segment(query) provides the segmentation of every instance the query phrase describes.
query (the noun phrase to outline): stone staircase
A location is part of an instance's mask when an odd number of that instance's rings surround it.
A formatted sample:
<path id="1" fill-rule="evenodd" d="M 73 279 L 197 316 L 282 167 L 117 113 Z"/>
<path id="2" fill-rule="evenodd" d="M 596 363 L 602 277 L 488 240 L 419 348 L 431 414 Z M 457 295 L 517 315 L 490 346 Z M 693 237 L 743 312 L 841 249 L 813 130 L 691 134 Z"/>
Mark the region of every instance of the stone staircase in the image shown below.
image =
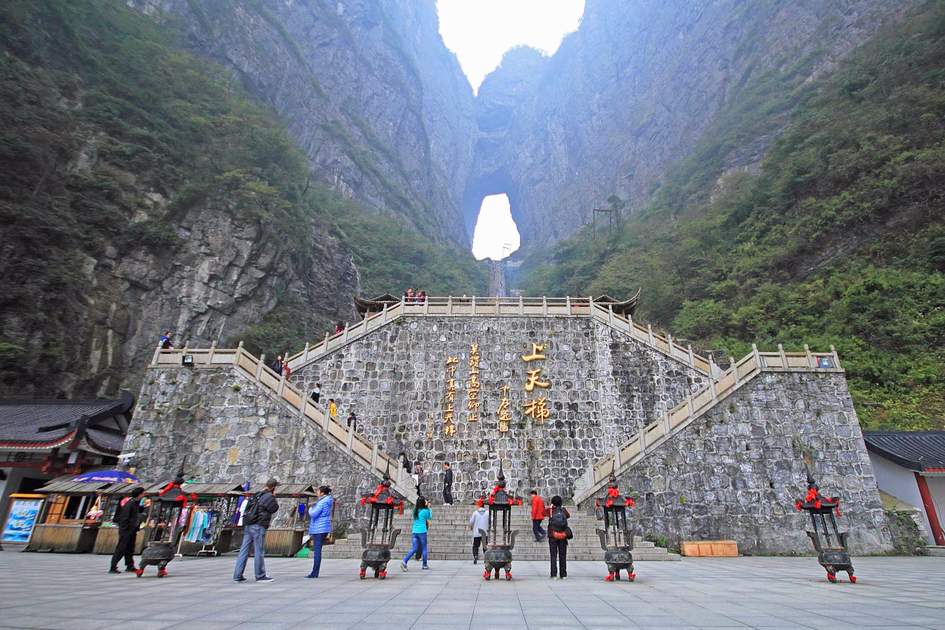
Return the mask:
<path id="1" fill-rule="evenodd" d="M 207 349 L 156 349 L 150 368 L 179 367 L 185 363 L 195 369 L 233 369 L 241 376 L 253 382 L 261 392 L 287 406 L 300 420 L 313 423 L 329 441 L 347 452 L 355 462 L 364 467 L 380 480 L 388 470 L 392 478 L 394 489 L 412 503 L 416 501 L 417 495 L 415 487 L 398 459 L 384 453 L 364 436 L 331 418 L 307 396 L 263 364 L 262 360 L 245 351 L 241 343 L 236 350 L 211 348 Z"/>
<path id="2" fill-rule="evenodd" d="M 468 525 L 469 518 L 474 510 L 473 506 L 456 504 L 452 506 L 436 505 L 431 507 L 433 517 L 428 535 L 430 560 L 471 560 L 471 548 L 472 540 Z M 566 507 L 572 515 L 568 522 L 574 533 L 574 538 L 569 542 L 568 560 L 602 560 L 603 554 L 595 529 L 602 526 L 602 522 L 570 505 Z M 528 505 L 512 508 L 512 530 L 518 530 L 515 547 L 513 552 L 515 560 L 532 560 L 547 561 L 550 555 L 547 542 L 536 543 L 532 535 L 532 525 Z M 359 531 L 349 531 L 347 539 L 338 540 L 334 545 L 324 548 L 324 557 L 329 558 L 357 559 L 361 557 L 360 535 Z M 680 560 L 679 556 L 638 537 L 635 542 L 634 559 L 643 561 L 656 560 Z M 403 516 L 395 516 L 395 527 L 401 527 L 401 533 L 396 542 L 393 556 L 401 557 L 410 549 L 411 541 L 412 509 L 405 508 Z"/>
<path id="3" fill-rule="evenodd" d="M 592 297 L 537 298 L 461 297 L 428 297 L 423 304 L 407 304 L 402 301 L 371 315 L 333 335 L 327 334 L 321 342 L 306 345 L 303 351 L 286 358 L 292 372 L 343 348 L 359 339 L 404 317 L 469 317 L 473 316 L 494 317 L 534 316 L 549 317 L 579 317 L 590 318 L 634 339 L 706 375 L 720 376 L 723 371 L 711 359 L 694 352 L 690 346 L 683 347 L 675 342 L 670 334 L 662 335 L 654 331 L 650 325 L 643 326 L 627 317 L 614 313 L 612 307 L 595 302 Z"/>
<path id="4" fill-rule="evenodd" d="M 743 386 L 765 371 L 794 372 L 843 372 L 833 345 L 830 353 L 812 353 L 806 345 L 804 353 L 787 353 L 779 343 L 778 352 L 759 352 L 755 344 L 751 353 L 738 362 L 732 362 L 731 367 L 717 378 L 712 378 L 707 386 L 670 410 L 660 419 L 644 427 L 611 454 L 604 457 L 590 467 L 586 474 L 576 483 L 575 502 L 579 505 L 584 504 L 606 485 L 612 471 L 619 475 L 640 461 L 648 454 L 684 429 L 694 421 L 728 398 Z"/>

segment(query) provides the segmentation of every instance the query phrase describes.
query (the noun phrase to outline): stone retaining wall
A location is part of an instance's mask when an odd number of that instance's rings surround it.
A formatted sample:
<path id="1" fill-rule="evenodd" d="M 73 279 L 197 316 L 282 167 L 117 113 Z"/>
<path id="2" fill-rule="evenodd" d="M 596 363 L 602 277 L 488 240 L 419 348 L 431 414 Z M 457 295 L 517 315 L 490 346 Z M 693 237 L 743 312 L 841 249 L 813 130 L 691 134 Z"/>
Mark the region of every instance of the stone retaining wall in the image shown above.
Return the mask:
<path id="1" fill-rule="evenodd" d="M 450 461 L 455 472 L 454 495 L 457 500 L 470 500 L 495 480 L 498 456 L 503 458 L 510 487 L 524 492 L 534 487 L 544 494 L 573 495 L 573 480 L 583 474 L 591 463 L 706 383 L 706 376 L 598 322 L 581 317 L 405 317 L 297 371 L 290 380 L 307 391 L 320 381 L 324 400 L 331 397 L 338 403 L 340 421 L 353 409 L 358 417 L 358 429 L 392 455 L 405 451 L 412 460 L 419 454 L 428 473 L 421 491 L 440 501 L 442 461 Z M 471 423 L 467 411 L 470 351 L 473 344 L 480 345 L 480 421 Z M 455 436 L 444 435 L 444 414 L 447 391 L 446 360 L 456 356 Z M 522 413 L 525 398 L 545 396 L 551 416 L 541 424 Z M 499 433 L 497 410 L 503 385 L 508 385 L 511 416 L 509 432 Z M 542 368 L 541 377 L 552 386 L 525 392 L 526 370 Z M 533 343 L 545 344 L 545 359 L 526 363 L 521 357 L 531 352 Z"/>
<path id="2" fill-rule="evenodd" d="M 842 497 L 840 527 L 850 531 L 850 543 L 855 553 L 877 553 L 891 550 L 890 534 L 856 415 L 842 374 L 764 372 L 619 477 L 621 490 L 634 489 L 640 498 L 635 514 L 644 533 L 665 536 L 670 540 L 735 539 L 742 553 L 805 553 L 814 551 L 804 531 L 810 524 L 807 516 L 794 510 L 793 503 L 806 491 L 806 475 L 802 458 L 804 448 L 813 453 L 815 473 L 823 495 Z"/>
<path id="3" fill-rule="evenodd" d="M 233 369 L 152 368 L 147 371 L 130 428 L 124 444 L 124 452 L 133 453 L 139 478 L 150 481 L 171 480 L 186 456 L 186 475 L 201 482 L 239 484 L 250 480 L 253 489 L 261 489 L 268 478 L 274 477 L 283 483 L 328 484 L 339 498 L 336 518 L 339 522 L 347 520 L 354 514 L 356 499 L 361 492 L 376 487 L 377 479 L 356 463 L 344 449 L 329 442 L 311 422 L 291 413 L 288 406 L 263 394 L 250 379 L 242 377 Z M 283 524 L 289 520 L 294 506 L 286 499 L 274 525 Z"/>

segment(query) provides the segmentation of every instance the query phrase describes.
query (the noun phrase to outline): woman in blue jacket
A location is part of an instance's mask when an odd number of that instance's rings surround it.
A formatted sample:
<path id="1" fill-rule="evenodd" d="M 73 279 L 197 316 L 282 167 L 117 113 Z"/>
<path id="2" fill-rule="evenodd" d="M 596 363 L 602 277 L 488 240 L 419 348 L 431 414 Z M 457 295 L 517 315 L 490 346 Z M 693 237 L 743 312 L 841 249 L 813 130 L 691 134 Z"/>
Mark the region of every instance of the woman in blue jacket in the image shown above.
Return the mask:
<path id="1" fill-rule="evenodd" d="M 308 530 L 313 546 L 313 566 L 310 574 L 305 578 L 318 578 L 321 564 L 322 548 L 325 538 L 332 530 L 332 517 L 334 500 L 329 486 L 320 486 L 318 490 L 318 502 L 309 509 L 310 524 Z"/>

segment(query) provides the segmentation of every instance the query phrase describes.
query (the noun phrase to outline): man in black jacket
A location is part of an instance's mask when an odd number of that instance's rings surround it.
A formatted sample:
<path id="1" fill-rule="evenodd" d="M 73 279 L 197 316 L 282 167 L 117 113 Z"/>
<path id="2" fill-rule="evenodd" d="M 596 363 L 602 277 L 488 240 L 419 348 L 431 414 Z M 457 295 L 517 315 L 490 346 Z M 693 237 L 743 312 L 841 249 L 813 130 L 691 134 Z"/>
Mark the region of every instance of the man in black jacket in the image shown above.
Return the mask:
<path id="1" fill-rule="evenodd" d="M 243 539 L 234 571 L 233 578 L 234 582 L 242 582 L 246 580 L 243 575 L 250 551 L 250 545 L 253 549 L 255 578 L 257 582 L 272 582 L 274 578 L 267 576 L 264 563 L 264 544 L 266 532 L 270 526 L 272 516 L 278 509 L 278 504 L 274 496 L 274 492 L 278 482 L 274 479 L 269 479 L 264 490 L 248 499 L 248 503 L 243 515 Z"/>
<path id="2" fill-rule="evenodd" d="M 452 505 L 453 503 L 452 491 L 453 475 L 449 462 L 443 462 L 444 475 L 443 496 L 444 504 Z"/>
<path id="3" fill-rule="evenodd" d="M 120 573 L 117 567 L 120 559 L 124 557 L 126 571 L 131 572 L 135 570 L 133 557 L 135 548 L 136 536 L 139 526 L 140 498 L 143 493 L 143 488 L 137 487 L 132 490 L 130 497 L 126 497 L 121 500 L 117 509 L 114 521 L 118 526 L 118 542 L 111 559 L 109 573 Z"/>

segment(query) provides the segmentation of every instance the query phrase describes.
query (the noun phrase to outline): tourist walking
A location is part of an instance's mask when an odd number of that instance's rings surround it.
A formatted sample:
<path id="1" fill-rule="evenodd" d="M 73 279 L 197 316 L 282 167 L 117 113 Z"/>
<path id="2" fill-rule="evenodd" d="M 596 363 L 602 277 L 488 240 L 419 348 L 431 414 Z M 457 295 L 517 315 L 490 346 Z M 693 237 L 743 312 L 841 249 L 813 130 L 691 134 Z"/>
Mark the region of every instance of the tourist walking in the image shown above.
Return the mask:
<path id="1" fill-rule="evenodd" d="M 329 399 L 328 406 L 328 413 L 331 420 L 336 420 L 337 416 L 337 406 L 334 399 Z"/>
<path id="2" fill-rule="evenodd" d="M 403 558 L 401 564 L 401 569 L 406 572 L 408 569 L 408 560 L 415 554 L 419 554 L 422 558 L 422 569 L 425 570 L 429 569 L 428 562 L 428 543 L 427 539 L 429 523 L 432 517 L 431 511 L 427 505 L 426 499 L 421 496 L 417 500 L 413 512 L 412 541 L 412 547 Z"/>
<path id="3" fill-rule="evenodd" d="M 136 487 L 132 491 L 130 496 L 122 499 L 119 503 L 114 520 L 118 527 L 118 541 L 111 559 L 109 573 L 121 573 L 118 569 L 118 561 L 124 557 L 125 572 L 135 572 L 134 555 L 137 533 L 140 523 L 140 498 L 144 491 L 142 487 Z"/>
<path id="4" fill-rule="evenodd" d="M 246 581 L 243 575 L 250 551 L 251 545 L 254 556 L 254 574 L 257 582 L 269 582 L 275 579 L 266 575 L 264 559 L 264 545 L 266 533 L 271 523 L 272 515 L 277 512 L 279 506 L 274 496 L 274 492 L 278 484 L 277 480 L 271 478 L 267 482 L 264 490 L 254 495 L 248 500 L 243 516 L 243 537 L 241 546 L 234 570 L 233 579 L 236 583 Z"/>
<path id="5" fill-rule="evenodd" d="M 479 498 L 476 503 L 477 507 L 470 517 L 469 522 L 472 538 L 472 544 L 473 564 L 478 564 L 479 552 L 482 540 L 482 536 L 481 532 L 488 532 L 490 523 L 489 518 L 489 513 L 484 504 L 483 498 Z M 482 550 L 485 551 L 484 545 Z"/>
<path id="6" fill-rule="evenodd" d="M 277 357 L 270 366 L 270 367 L 275 374 L 281 376 L 283 372 L 283 360 L 282 355 L 278 355 Z"/>
<path id="7" fill-rule="evenodd" d="M 316 383 L 314 388 L 311 393 L 310 396 L 314 403 L 319 404 L 321 395 L 321 383 Z"/>
<path id="8" fill-rule="evenodd" d="M 444 504 L 451 505 L 453 504 L 452 488 L 453 480 L 453 472 L 449 463 L 444 461 L 443 466 L 444 473 L 443 488 L 443 496 Z"/>
<path id="9" fill-rule="evenodd" d="M 334 508 L 334 499 L 331 495 L 331 487 L 321 485 L 318 489 L 318 501 L 309 510 L 310 523 L 308 530 L 312 544 L 313 556 L 313 566 L 311 572 L 305 578 L 318 578 L 322 557 L 322 548 L 325 540 L 332 530 L 332 520 Z"/>
<path id="10" fill-rule="evenodd" d="M 335 330 L 335 334 L 339 334 L 343 332 L 345 328 L 345 327 L 344 323 L 340 321 L 336 323 Z"/>
<path id="11" fill-rule="evenodd" d="M 531 490 L 531 517 L 533 525 L 533 534 L 536 542 L 541 542 L 547 535 L 545 531 L 542 527 L 542 522 L 546 514 L 546 507 L 542 497 L 538 494 L 536 490 Z"/>
<path id="12" fill-rule="evenodd" d="M 548 536 L 550 552 L 550 578 L 567 579 L 567 551 L 568 541 L 571 531 L 568 525 L 569 512 L 562 505 L 562 498 L 557 495 L 551 499 L 552 506 L 549 511 Z"/>
<path id="13" fill-rule="evenodd" d="M 346 422 L 348 429 L 353 431 L 357 431 L 357 417 L 352 409 L 347 417 Z"/>

